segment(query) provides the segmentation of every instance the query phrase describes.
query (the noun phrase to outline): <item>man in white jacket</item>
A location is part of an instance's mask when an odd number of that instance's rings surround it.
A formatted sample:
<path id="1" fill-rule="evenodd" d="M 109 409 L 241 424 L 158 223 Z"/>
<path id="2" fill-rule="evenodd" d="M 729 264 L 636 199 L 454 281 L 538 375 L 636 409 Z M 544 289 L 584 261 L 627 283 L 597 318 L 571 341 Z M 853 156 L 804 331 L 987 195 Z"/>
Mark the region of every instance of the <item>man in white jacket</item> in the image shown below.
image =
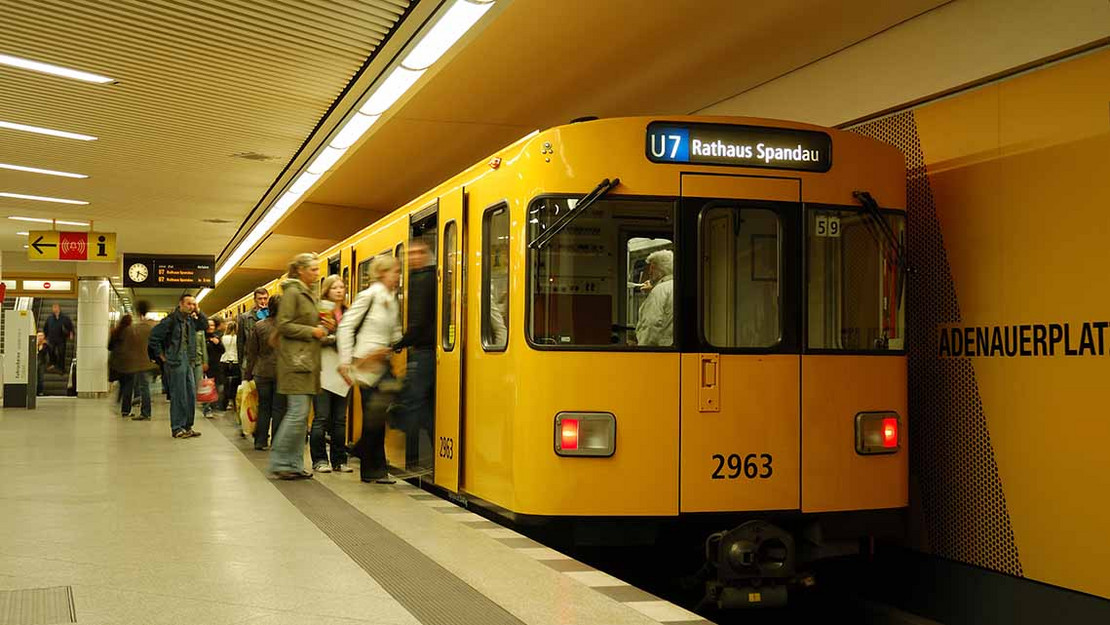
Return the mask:
<path id="1" fill-rule="evenodd" d="M 638 320 L 636 328 L 637 344 L 641 346 L 659 346 L 668 347 L 673 345 L 673 324 L 674 316 L 673 293 L 673 252 L 669 250 L 660 250 L 649 255 L 647 259 L 650 280 L 644 287 L 650 289 L 649 295 L 640 307 Z"/>

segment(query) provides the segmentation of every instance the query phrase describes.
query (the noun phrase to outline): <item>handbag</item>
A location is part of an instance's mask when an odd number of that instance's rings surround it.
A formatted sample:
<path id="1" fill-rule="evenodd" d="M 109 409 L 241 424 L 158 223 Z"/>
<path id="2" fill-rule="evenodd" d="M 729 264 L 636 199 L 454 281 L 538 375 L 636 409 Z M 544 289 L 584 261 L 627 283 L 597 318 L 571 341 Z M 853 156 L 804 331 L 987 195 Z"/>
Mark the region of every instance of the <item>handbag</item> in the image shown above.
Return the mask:
<path id="1" fill-rule="evenodd" d="M 218 401 L 219 396 L 216 387 L 215 381 L 211 378 L 203 378 L 197 388 L 196 398 L 199 403 L 212 403 Z"/>

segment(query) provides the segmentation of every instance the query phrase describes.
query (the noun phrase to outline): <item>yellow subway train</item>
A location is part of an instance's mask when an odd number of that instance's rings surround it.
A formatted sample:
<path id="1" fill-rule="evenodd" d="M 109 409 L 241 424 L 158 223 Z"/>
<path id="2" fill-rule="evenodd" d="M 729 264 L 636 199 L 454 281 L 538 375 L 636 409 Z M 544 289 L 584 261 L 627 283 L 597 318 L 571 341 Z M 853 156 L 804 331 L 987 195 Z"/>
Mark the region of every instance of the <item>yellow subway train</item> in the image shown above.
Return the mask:
<path id="1" fill-rule="evenodd" d="M 897 513 L 908 504 L 907 373 L 905 346 L 905 165 L 900 151 L 855 134 L 803 124 L 761 119 L 677 116 L 582 121 L 532 134 L 448 180 L 321 254 L 322 273 L 343 275 L 351 294 L 369 286 L 368 261 L 380 253 L 400 256 L 414 236 L 430 242 L 438 272 L 435 428 L 423 445 L 434 454 L 433 488 L 518 522 L 563 519 L 633 523 L 680 519 L 713 519 L 722 529 L 704 537 L 713 574 L 706 591 L 721 607 L 778 602 L 805 574 L 805 564 L 833 534 L 812 528 L 840 526 L 852 540 L 870 535 L 878 512 Z M 404 467 L 404 447 L 391 434 L 390 463 Z M 221 313 L 229 316 L 250 308 L 249 294 Z M 359 433 L 357 407 L 348 431 Z"/>

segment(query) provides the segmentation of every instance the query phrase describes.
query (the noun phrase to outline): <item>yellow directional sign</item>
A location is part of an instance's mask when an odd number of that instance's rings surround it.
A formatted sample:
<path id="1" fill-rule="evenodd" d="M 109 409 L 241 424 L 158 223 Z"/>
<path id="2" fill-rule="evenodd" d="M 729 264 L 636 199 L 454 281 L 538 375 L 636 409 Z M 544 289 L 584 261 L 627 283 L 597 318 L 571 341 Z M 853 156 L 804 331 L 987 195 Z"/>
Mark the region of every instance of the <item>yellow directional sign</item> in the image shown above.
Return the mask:
<path id="1" fill-rule="evenodd" d="M 28 238 L 28 259 L 33 260 L 110 261 L 117 260 L 116 233 L 48 231 L 30 231 Z"/>

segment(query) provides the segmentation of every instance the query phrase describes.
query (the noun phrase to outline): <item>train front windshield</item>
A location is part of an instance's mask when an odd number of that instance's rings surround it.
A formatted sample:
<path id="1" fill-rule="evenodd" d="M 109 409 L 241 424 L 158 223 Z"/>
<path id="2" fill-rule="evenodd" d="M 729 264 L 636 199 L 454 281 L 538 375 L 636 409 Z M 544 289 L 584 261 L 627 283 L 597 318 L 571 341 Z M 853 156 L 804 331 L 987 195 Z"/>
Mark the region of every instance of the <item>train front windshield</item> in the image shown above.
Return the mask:
<path id="1" fill-rule="evenodd" d="M 528 337 L 537 348 L 645 350 L 729 349 L 796 352 L 802 348 L 795 327 L 806 327 L 802 335 L 807 351 L 886 352 L 904 349 L 904 276 L 897 253 L 872 216 L 854 207 L 805 207 L 804 227 L 798 222 L 799 206 L 737 200 L 698 200 L 682 209 L 696 215 L 697 239 L 681 251 L 676 245 L 675 199 L 605 198 L 594 203 L 540 248 L 529 251 Z M 534 200 L 529 209 L 529 239 L 533 241 L 576 204 L 576 198 L 550 197 Z M 694 285 L 679 284 L 683 263 L 697 263 L 697 307 L 682 311 L 682 294 Z M 698 320 L 701 345 L 681 345 L 682 328 L 675 332 L 675 320 Z M 901 213 L 882 213 L 898 243 L 904 240 L 905 220 Z M 806 255 L 805 273 L 798 269 L 802 254 Z M 793 295 L 802 291 L 804 281 L 805 303 Z M 803 248 L 799 230 L 806 231 Z"/>

